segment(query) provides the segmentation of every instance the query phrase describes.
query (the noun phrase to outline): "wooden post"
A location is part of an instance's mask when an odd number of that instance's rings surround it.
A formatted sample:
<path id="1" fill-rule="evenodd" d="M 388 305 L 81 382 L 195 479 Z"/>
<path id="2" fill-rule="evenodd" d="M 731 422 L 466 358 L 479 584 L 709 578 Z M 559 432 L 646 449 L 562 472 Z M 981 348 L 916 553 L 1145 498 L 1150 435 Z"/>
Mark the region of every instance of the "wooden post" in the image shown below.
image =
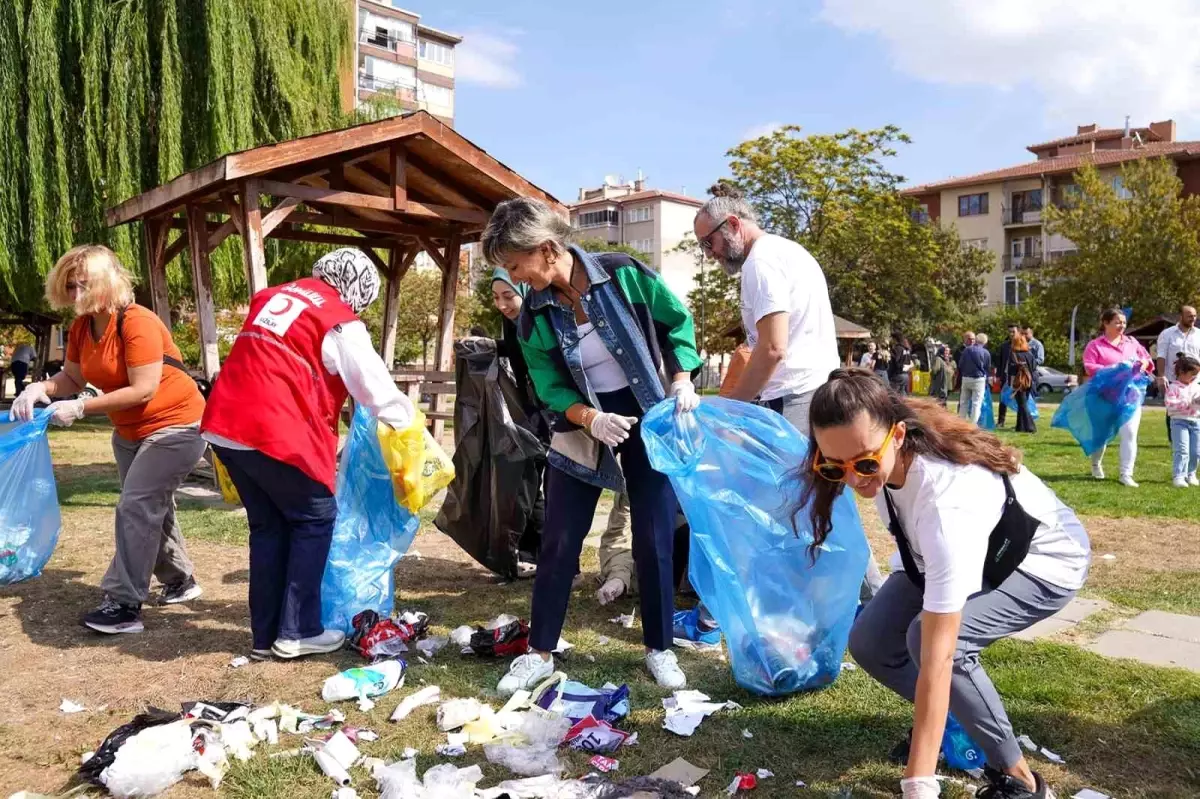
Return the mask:
<path id="1" fill-rule="evenodd" d="M 385 298 L 380 354 L 390 371 L 395 365 L 395 351 L 397 334 L 399 285 L 420 250 L 416 247 L 403 248 L 398 245 L 392 248 L 389 259 L 388 280 Z"/>
<path id="2" fill-rule="evenodd" d="M 455 304 L 459 274 L 460 235 L 456 233 L 451 236 L 444 250 L 444 262 L 440 309 L 439 332 L 435 353 L 435 370 L 449 372 L 452 360 L 455 322 Z M 438 412 L 442 410 L 443 394 L 433 394 L 431 401 L 431 411 Z M 433 435 L 436 440 L 440 440 L 444 430 L 444 420 L 434 420 Z"/>
<path id="3" fill-rule="evenodd" d="M 265 261 L 265 239 L 263 233 L 262 214 L 260 204 L 260 188 L 257 181 L 247 180 L 242 183 L 241 194 L 241 208 L 242 218 L 240 227 L 243 233 L 243 253 L 250 298 L 259 291 L 268 287 L 267 271 Z"/>
<path id="4" fill-rule="evenodd" d="M 143 226 L 147 263 L 147 272 L 150 288 L 152 309 L 159 317 L 167 328 L 171 330 L 171 320 L 167 282 L 165 254 L 169 229 L 169 220 L 165 218 L 144 219 Z"/>
<path id="5" fill-rule="evenodd" d="M 212 380 L 220 369 L 214 306 L 212 294 L 212 278 L 207 248 L 208 236 L 205 210 L 190 204 L 187 208 L 188 236 L 201 355 L 201 365 L 206 378 Z"/>
<path id="6" fill-rule="evenodd" d="M 393 206 L 396 211 L 403 212 L 407 210 L 406 159 L 406 153 L 398 142 L 394 142 L 390 147 L 391 173 L 391 190 L 393 197 Z"/>

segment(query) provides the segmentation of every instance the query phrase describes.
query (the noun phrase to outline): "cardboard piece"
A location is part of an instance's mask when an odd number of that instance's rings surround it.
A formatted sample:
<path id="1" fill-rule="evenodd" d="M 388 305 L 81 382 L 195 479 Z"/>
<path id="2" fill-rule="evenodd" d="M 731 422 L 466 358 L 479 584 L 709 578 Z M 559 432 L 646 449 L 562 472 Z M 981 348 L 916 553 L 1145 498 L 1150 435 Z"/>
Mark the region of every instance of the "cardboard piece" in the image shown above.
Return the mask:
<path id="1" fill-rule="evenodd" d="M 649 775 L 653 778 L 677 782 L 685 788 L 693 786 L 709 774 L 709 770 L 697 767 L 682 758 L 678 758 Z"/>

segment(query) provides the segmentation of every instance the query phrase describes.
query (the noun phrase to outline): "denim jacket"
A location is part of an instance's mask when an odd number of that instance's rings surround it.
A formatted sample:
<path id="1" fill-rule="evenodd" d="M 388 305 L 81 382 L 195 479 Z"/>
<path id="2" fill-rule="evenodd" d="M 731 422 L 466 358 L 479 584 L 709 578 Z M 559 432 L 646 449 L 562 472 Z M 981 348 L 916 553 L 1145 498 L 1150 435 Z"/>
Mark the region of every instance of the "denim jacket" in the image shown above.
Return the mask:
<path id="1" fill-rule="evenodd" d="M 696 348 L 691 314 L 654 271 L 623 253 L 590 254 L 574 246 L 569 249 L 585 268 L 590 285 L 581 298 L 581 306 L 595 330 L 628 379 L 630 389 L 644 413 L 665 398 L 666 381 L 676 373 L 693 371 L 702 364 Z M 537 393 L 555 417 L 549 457 L 550 464 L 587 483 L 624 492 L 624 480 L 612 450 L 566 419 L 565 411 L 577 402 L 599 408 L 597 395 L 589 384 L 582 363 L 577 326 L 573 310 L 559 302 L 550 287 L 533 291 L 525 301 L 518 324 L 518 337 Z"/>

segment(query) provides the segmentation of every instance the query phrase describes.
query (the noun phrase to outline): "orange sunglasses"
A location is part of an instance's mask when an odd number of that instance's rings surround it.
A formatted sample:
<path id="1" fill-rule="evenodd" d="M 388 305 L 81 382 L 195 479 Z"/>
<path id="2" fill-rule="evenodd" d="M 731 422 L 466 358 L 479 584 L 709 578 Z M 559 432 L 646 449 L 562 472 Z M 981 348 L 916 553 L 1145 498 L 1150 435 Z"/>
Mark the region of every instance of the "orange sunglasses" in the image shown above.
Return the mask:
<path id="1" fill-rule="evenodd" d="M 881 445 L 875 452 L 866 454 L 858 457 L 849 462 L 834 461 L 825 459 L 823 455 L 818 452 L 818 459 L 814 461 L 813 471 L 824 479 L 833 482 L 844 482 L 848 473 L 852 471 L 858 476 L 864 478 L 872 478 L 878 475 L 880 471 L 884 452 L 894 437 L 897 426 L 893 425 Z"/>

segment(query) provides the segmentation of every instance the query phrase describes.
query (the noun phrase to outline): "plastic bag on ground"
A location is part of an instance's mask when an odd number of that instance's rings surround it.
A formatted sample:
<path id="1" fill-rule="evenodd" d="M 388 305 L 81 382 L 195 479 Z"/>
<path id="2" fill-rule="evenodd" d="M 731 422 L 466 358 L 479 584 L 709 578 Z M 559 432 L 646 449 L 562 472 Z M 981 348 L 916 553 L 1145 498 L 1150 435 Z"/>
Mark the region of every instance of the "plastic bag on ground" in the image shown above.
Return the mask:
<path id="1" fill-rule="evenodd" d="M 338 512 L 321 588 L 322 622 L 326 629 L 337 629 L 349 635 L 353 633 L 353 617 L 364 610 L 374 610 L 382 617 L 390 617 L 394 604 L 393 566 L 409 548 L 419 526 L 419 519 L 396 501 L 390 474 L 385 466 L 376 433 L 377 421 L 360 405 L 355 412 L 341 461 L 336 496 Z"/>
<path id="2" fill-rule="evenodd" d="M 734 677 L 743 688 L 764 695 L 783 695 L 830 684 L 838 677 L 870 551 L 854 500 L 844 493 L 834 504 L 833 527 L 814 564 L 807 553 L 812 540 L 805 511 L 796 516 L 797 532 L 792 525 L 791 506 L 799 496 L 793 472 L 803 461 L 810 442 L 780 415 L 766 408 L 719 398 L 706 399 L 695 412 L 676 417 L 673 402 L 661 402 L 646 415 L 641 426 L 651 465 L 669 476 L 691 527 L 690 583 L 724 630 Z"/>
<path id="3" fill-rule="evenodd" d="M 560 773 L 565 769 L 556 753 L 557 748 L 571 728 L 570 720 L 562 717 L 541 715 L 535 712 L 526 713 L 518 732 L 522 739 L 521 743 L 511 742 L 484 745 L 484 752 L 489 762 L 504 766 L 520 776 L 533 777 Z"/>
<path id="4" fill-rule="evenodd" d="M 518 578 L 518 544 L 534 512 L 539 489 L 545 448 L 533 431 L 539 420 L 526 416 L 515 380 L 496 355 L 495 343 L 489 339 L 456 343 L 456 379 L 454 479 L 434 524 L 483 566 L 508 579 Z"/>
<path id="5" fill-rule="evenodd" d="M 373 697 L 382 695 L 392 690 L 402 683 L 407 666 L 403 660 L 393 659 L 374 664 L 368 667 L 350 669 L 328 678 L 323 684 L 322 699 L 327 702 L 344 701 L 361 697 Z"/>
<path id="6" fill-rule="evenodd" d="M 401 430 L 394 429 L 387 425 L 377 425 L 377 435 L 384 462 L 391 476 L 396 500 L 414 514 L 419 512 L 433 497 L 437 492 L 451 483 L 455 476 L 453 464 L 426 427 L 426 416 L 418 409 L 410 426 Z"/>
<path id="7" fill-rule="evenodd" d="M 1050 426 L 1067 430 L 1089 456 L 1098 451 L 1116 436 L 1120 428 L 1130 420 L 1145 400 L 1145 394 L 1150 378 L 1136 362 L 1124 362 L 1100 369 L 1082 386 L 1065 397 L 1053 417 Z"/>
<path id="8" fill-rule="evenodd" d="M 38 576 L 54 551 L 61 527 L 61 517 L 47 434 L 50 414 L 42 409 L 28 422 L 0 423 L 0 585 L 7 585 Z"/>
<path id="9" fill-rule="evenodd" d="M 590 716 L 611 723 L 627 715 L 629 711 L 629 689 L 626 684 L 619 687 L 607 686 L 599 690 L 575 681 L 564 680 L 549 686 L 533 701 L 540 707 L 551 712 L 558 713 L 576 722 Z"/>
<path id="10" fill-rule="evenodd" d="M 472 799 L 476 795 L 475 786 L 483 777 L 479 766 L 472 766 L 461 769 L 449 764 L 435 766 L 426 771 L 423 779 L 417 777 L 415 760 L 408 759 L 383 767 L 377 767 L 372 775 L 377 781 L 381 799 Z"/>

